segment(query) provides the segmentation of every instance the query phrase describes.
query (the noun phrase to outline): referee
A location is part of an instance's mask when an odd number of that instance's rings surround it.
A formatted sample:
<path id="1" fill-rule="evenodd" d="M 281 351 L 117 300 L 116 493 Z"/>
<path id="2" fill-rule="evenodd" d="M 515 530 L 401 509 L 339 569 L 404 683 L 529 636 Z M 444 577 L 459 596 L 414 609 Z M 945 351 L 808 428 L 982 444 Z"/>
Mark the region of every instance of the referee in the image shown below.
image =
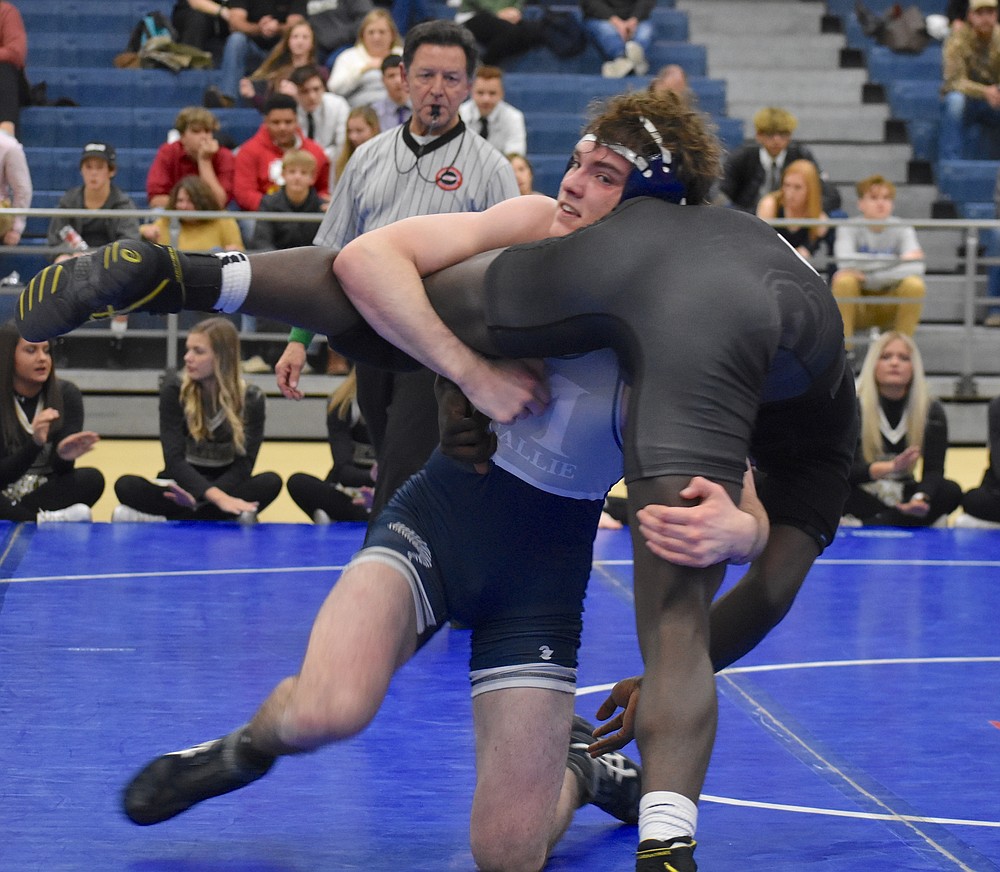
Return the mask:
<path id="1" fill-rule="evenodd" d="M 468 96 L 478 57 L 474 39 L 467 30 L 451 21 L 436 20 L 417 25 L 407 33 L 403 55 L 403 75 L 414 111 L 409 122 L 363 143 L 351 158 L 333 194 L 331 204 L 313 244 L 339 249 L 361 234 L 411 216 L 484 210 L 519 193 L 511 165 L 499 151 L 464 125 L 458 109 Z M 358 400 L 375 448 L 378 471 L 371 517 L 375 517 L 394 491 L 424 464 L 439 441 L 433 373 L 425 369 L 408 373 L 393 373 L 358 364 Z M 278 386 L 286 397 L 301 398 L 297 385 L 312 334 L 295 328 L 276 367 Z"/>

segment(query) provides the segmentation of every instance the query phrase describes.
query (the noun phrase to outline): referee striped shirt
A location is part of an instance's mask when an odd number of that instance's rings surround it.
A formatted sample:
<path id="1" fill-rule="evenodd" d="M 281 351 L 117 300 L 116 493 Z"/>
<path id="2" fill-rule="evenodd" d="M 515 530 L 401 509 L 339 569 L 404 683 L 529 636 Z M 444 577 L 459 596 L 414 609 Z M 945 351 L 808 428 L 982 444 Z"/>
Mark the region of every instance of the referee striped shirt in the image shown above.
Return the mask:
<path id="1" fill-rule="evenodd" d="M 331 203 L 313 244 L 341 248 L 364 232 L 382 227 L 404 218 L 421 215 L 482 211 L 519 193 L 512 167 L 507 158 L 460 122 L 449 131 L 422 144 L 411 134 L 408 123 L 385 132 L 362 144 L 350 159 L 333 194 Z"/>

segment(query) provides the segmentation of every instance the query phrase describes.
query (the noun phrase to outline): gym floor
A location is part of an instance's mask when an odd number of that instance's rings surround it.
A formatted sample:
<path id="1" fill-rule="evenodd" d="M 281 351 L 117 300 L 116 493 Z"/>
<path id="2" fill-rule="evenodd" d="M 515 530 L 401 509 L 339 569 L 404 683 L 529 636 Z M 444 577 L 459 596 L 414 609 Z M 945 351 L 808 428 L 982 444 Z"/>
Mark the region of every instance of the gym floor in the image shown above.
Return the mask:
<path id="1" fill-rule="evenodd" d="M 468 633 L 445 628 L 401 671 L 372 727 L 358 737 L 315 754 L 282 760 L 264 780 L 151 828 L 134 827 L 120 812 L 120 791 L 132 773 L 154 756 L 217 737 L 244 722 L 276 681 L 297 669 L 314 613 L 364 534 L 360 525 L 261 524 L 250 529 L 227 524 L 0 524 L 0 795 L 5 821 L 0 853 L 2 870 L 128 870 L 132 872 L 300 872 L 304 870 L 474 870 L 468 847 L 468 810 L 475 776 L 467 679 Z M 1000 531 L 846 529 L 818 562 L 790 615 L 753 653 L 718 677 L 721 725 L 700 809 L 698 858 L 701 870 L 877 870 L 881 872 L 1000 869 L 1000 628 Z M 590 717 L 615 679 L 640 670 L 632 617 L 630 545 L 627 532 L 600 531 L 587 605 L 576 711 Z M 636 832 L 588 806 L 582 809 L 546 869 L 564 872 L 631 871 Z"/>

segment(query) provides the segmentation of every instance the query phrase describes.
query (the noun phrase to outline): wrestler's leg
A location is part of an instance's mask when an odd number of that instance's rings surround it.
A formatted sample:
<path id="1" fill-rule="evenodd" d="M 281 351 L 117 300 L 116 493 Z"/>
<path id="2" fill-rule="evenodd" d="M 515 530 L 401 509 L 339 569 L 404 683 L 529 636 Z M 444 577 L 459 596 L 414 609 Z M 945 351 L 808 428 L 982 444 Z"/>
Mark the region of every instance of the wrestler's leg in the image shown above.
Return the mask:
<path id="1" fill-rule="evenodd" d="M 821 549 L 813 537 L 791 526 L 777 525 L 772 527 L 767 545 L 739 582 L 712 604 L 710 615 L 710 651 L 713 668 L 718 671 L 735 662 L 755 647 L 785 617 Z"/>
<path id="2" fill-rule="evenodd" d="M 628 498 L 633 521 L 635 607 L 639 642 L 646 669 L 636 720 L 636 738 L 642 756 L 644 796 L 656 790 L 680 794 L 696 804 L 702 786 L 714 742 L 717 714 L 714 673 L 709 655 L 709 606 L 724 576 L 724 564 L 702 569 L 680 567 L 657 558 L 646 547 L 634 516 L 638 509 L 648 504 L 683 505 L 688 503 L 677 495 L 689 480 L 683 476 L 630 481 Z M 734 500 L 739 500 L 735 487 L 727 485 Z"/>
<path id="3" fill-rule="evenodd" d="M 146 825 L 167 820 L 201 801 L 246 786 L 267 772 L 277 756 L 313 750 L 327 743 L 352 736 L 365 727 L 380 707 L 392 675 L 414 652 L 417 642 L 414 602 L 409 582 L 398 569 L 380 562 L 371 561 L 348 568 L 327 597 L 314 622 L 304 661 L 298 674 L 280 682 L 247 725 L 215 741 L 154 759 L 130 781 L 124 795 L 124 811 L 133 822 Z"/>
<path id="4" fill-rule="evenodd" d="M 574 694 L 532 687 L 514 687 L 477 694 L 472 707 L 475 727 L 477 780 L 471 815 L 471 847 L 478 868 L 487 872 L 498 870 L 532 872 L 541 869 L 551 848 L 565 830 L 583 799 L 578 779 L 567 767 L 567 744 L 573 712 Z"/>

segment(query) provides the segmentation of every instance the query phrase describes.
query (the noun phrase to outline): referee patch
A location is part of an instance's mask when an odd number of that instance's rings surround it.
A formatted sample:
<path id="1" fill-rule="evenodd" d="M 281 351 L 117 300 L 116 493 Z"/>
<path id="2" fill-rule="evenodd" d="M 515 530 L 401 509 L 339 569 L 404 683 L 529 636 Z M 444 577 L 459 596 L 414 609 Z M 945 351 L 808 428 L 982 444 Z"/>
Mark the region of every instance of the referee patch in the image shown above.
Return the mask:
<path id="1" fill-rule="evenodd" d="M 438 171 L 435 177 L 435 183 L 441 189 L 447 191 L 453 191 L 460 188 L 463 182 L 463 177 L 460 171 L 453 166 L 443 168 Z"/>

